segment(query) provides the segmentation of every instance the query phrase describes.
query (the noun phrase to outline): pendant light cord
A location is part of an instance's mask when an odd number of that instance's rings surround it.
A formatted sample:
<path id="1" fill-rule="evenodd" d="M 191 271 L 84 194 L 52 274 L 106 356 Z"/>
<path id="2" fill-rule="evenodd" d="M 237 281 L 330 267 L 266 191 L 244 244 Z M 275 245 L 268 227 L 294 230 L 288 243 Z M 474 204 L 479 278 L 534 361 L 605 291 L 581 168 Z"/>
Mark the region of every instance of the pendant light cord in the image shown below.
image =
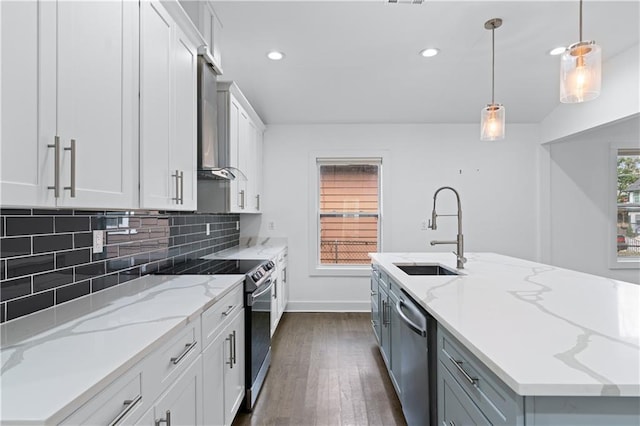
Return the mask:
<path id="1" fill-rule="evenodd" d="M 583 41 L 582 32 L 582 23 L 583 19 L 582 12 L 582 5 L 583 1 L 581 0 L 580 0 L 579 5 L 580 10 L 579 11 L 579 42 L 581 42 Z"/>
<path id="2" fill-rule="evenodd" d="M 492 105 L 495 105 L 494 97 L 495 75 L 495 24 L 492 29 Z"/>

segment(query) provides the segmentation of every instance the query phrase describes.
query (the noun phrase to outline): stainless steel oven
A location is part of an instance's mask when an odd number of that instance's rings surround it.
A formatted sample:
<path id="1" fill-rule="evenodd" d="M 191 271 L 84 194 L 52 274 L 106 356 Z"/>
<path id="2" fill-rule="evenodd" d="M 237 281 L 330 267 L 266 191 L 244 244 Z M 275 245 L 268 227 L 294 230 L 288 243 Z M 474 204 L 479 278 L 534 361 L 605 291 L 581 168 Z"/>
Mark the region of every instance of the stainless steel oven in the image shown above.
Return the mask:
<path id="1" fill-rule="evenodd" d="M 232 274 L 245 274 L 244 284 L 245 302 L 245 389 L 246 395 L 245 406 L 246 410 L 252 410 L 264 382 L 270 364 L 271 352 L 270 326 L 271 322 L 271 293 L 276 278 L 272 276 L 275 270 L 274 262 L 267 260 L 222 260 L 194 259 L 160 270 L 157 274 L 174 275 L 195 274 L 199 275 Z"/>

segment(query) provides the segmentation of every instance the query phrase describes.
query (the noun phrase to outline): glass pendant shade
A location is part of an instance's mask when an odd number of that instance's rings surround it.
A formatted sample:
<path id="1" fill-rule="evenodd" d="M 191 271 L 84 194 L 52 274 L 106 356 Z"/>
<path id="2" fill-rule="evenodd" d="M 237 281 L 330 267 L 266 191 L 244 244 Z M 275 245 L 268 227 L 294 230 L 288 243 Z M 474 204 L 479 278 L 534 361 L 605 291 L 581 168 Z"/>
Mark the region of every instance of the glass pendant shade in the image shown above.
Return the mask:
<path id="1" fill-rule="evenodd" d="M 599 96 L 601 89 L 601 48 L 592 41 L 582 41 L 568 47 L 566 51 L 561 58 L 560 102 L 565 103 L 576 103 L 585 102 L 594 99 Z"/>
<path id="2" fill-rule="evenodd" d="M 481 112 L 481 141 L 492 141 L 504 139 L 505 135 L 505 109 L 503 105 L 499 104 L 488 104 Z"/>

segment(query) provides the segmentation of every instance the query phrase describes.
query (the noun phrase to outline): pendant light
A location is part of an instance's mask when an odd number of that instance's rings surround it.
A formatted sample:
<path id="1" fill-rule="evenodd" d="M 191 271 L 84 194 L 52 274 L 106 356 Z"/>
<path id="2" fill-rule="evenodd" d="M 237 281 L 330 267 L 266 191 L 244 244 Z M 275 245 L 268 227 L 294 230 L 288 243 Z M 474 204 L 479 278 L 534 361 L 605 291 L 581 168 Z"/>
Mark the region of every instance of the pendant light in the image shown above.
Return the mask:
<path id="1" fill-rule="evenodd" d="M 502 19 L 495 18 L 488 21 L 484 24 L 485 29 L 492 31 L 492 96 L 491 103 L 481 110 L 481 140 L 486 141 L 500 140 L 505 138 L 505 109 L 503 105 L 495 103 L 494 97 L 495 81 L 495 29 L 502 25 Z"/>
<path id="2" fill-rule="evenodd" d="M 582 38 L 582 0 L 580 0 L 579 25 L 579 41 L 569 46 L 563 54 L 561 58 L 560 102 L 565 103 L 576 103 L 585 102 L 594 99 L 600 94 L 601 86 L 601 48 L 593 41 L 584 41 Z"/>

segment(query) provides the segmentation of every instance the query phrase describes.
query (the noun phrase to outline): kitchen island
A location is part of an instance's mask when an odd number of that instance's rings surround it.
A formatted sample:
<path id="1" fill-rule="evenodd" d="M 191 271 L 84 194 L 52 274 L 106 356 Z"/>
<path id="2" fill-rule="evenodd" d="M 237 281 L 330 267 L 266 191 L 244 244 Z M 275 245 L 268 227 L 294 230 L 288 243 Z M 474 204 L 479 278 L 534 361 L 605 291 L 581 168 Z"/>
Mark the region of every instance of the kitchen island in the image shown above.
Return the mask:
<path id="1" fill-rule="evenodd" d="M 439 346 L 431 350 L 442 352 L 447 341 L 452 340 L 455 347 L 470 354 L 470 364 L 486 370 L 499 387 L 516 399 L 518 424 L 640 424 L 640 286 L 542 264 L 490 253 L 470 253 L 464 269 L 455 270 L 455 257 L 449 253 L 375 253 L 370 255 L 374 264 L 437 321 Z M 397 265 L 439 264 L 461 275 L 407 275 Z M 475 382 L 468 393 L 478 390 Z"/>

